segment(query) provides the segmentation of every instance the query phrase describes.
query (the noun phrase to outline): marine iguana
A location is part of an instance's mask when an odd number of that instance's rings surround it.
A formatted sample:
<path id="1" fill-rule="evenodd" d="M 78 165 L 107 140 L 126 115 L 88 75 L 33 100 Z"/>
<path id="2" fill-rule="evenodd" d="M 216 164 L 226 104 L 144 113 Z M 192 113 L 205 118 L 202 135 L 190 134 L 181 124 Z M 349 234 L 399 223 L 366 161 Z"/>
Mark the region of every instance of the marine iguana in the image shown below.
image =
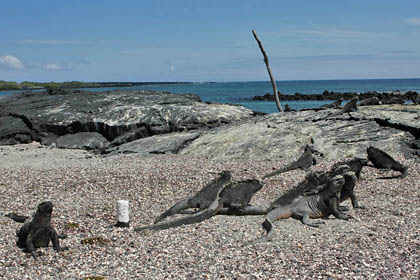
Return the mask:
<path id="1" fill-rule="evenodd" d="M 379 149 L 372 146 L 371 146 L 367 148 L 367 152 L 369 161 L 372 162 L 373 166 L 378 169 L 392 170 L 397 171 L 401 173 L 401 175 L 394 177 L 397 178 L 403 178 L 407 176 L 408 172 L 407 167 L 398 162 L 385 152 Z M 393 177 L 388 177 L 391 178 L 395 178 Z"/>
<path id="2" fill-rule="evenodd" d="M 327 174 L 321 174 L 313 172 L 306 176 L 305 180 L 273 202 L 271 204 L 262 227 L 266 231 L 266 235 L 245 245 L 271 241 L 274 233 L 273 226 L 273 222 L 280 219 L 294 218 L 309 226 L 317 227 L 323 221 L 312 221 L 309 219 L 324 218 L 333 215 L 338 219 L 349 220 L 352 216 L 341 213 L 337 208 L 340 201 L 340 195 L 342 188 L 345 184 L 345 175 L 353 173 L 348 166 L 343 166 Z"/>
<path id="3" fill-rule="evenodd" d="M 335 168 L 341 168 L 341 166 L 345 167 L 349 166 L 352 172 L 347 172 L 343 174 L 343 175 L 345 182 L 341 189 L 338 203 L 337 208 L 340 211 L 349 211 L 349 208 L 346 206 L 338 205 L 342 202 L 350 198 L 352 205 L 354 209 L 363 209 L 366 207 L 359 205 L 358 199 L 354 191 L 354 189 L 358 179 L 356 171 L 350 166 L 344 163 L 342 165 L 337 165 L 333 166 L 333 170 Z"/>
<path id="4" fill-rule="evenodd" d="M 300 169 L 298 168 L 305 170 L 312 166 L 316 164 L 316 160 L 313 156 L 312 151 L 312 147 L 311 149 L 310 145 L 305 145 L 303 154 L 295 161 L 284 167 L 274 171 L 262 177 L 263 180 L 282 173 L 290 171 L 296 169 Z"/>
<path id="5" fill-rule="evenodd" d="M 344 105 L 338 112 L 333 113 L 327 117 L 334 117 L 338 116 L 342 114 L 353 112 L 356 112 L 357 110 L 357 105 L 358 99 L 359 98 L 355 97 Z"/>
<path id="6" fill-rule="evenodd" d="M 51 224 L 51 219 L 53 208 L 53 203 L 50 201 L 46 201 L 39 204 L 36 212 L 32 219 L 32 220 L 25 222 L 20 229 L 15 232 L 18 238 L 17 243 L 16 243 L 18 247 L 31 254 L 35 258 L 39 255 L 36 251 L 36 248 L 43 247 L 48 247 L 51 239 L 55 251 L 60 251 L 67 250 L 69 247 L 61 247 L 59 243 L 58 236 L 57 232 Z"/>
<path id="7" fill-rule="evenodd" d="M 285 107 L 284 112 L 290 112 L 295 111 L 291 109 L 288 104 L 285 104 Z"/>
<path id="8" fill-rule="evenodd" d="M 262 188 L 264 184 L 261 180 L 255 179 L 250 179 L 237 182 L 233 182 L 225 187 L 221 194 L 221 199 L 224 208 L 242 208 L 248 206 L 251 200 L 253 195 Z"/>
<path id="9" fill-rule="evenodd" d="M 372 98 L 367 98 L 360 101 L 358 105 L 359 106 L 365 106 L 376 105 L 380 105 L 381 103 L 377 97 L 370 97 Z"/>
<path id="10" fill-rule="evenodd" d="M 243 208 L 247 208 L 254 193 L 263 188 L 263 181 L 256 179 L 250 179 L 237 182 L 229 182 L 232 174 L 228 171 L 224 171 L 219 178 L 211 182 L 195 195 L 191 197 L 182 200 L 156 218 L 153 225 L 145 227 L 137 228 L 134 231 L 141 231 L 147 229 L 157 230 L 170 228 L 182 225 L 200 222 L 222 211 L 223 214 L 234 215 L 237 213 L 241 213 Z M 159 223 L 164 219 L 175 214 L 191 214 L 190 216 L 165 223 Z M 199 208 L 198 212 L 194 212 L 184 211 L 189 208 Z"/>
<path id="11" fill-rule="evenodd" d="M 355 172 L 357 179 L 360 179 L 360 174 L 363 168 L 363 167 L 368 165 L 369 160 L 364 158 L 355 157 L 347 161 L 345 161 L 339 162 L 333 165 L 333 169 L 341 165 L 348 165 L 353 172 Z"/>
<path id="12" fill-rule="evenodd" d="M 346 113 L 353 112 L 357 111 L 357 105 L 358 99 L 359 98 L 355 97 L 354 98 L 344 105 L 342 109 L 340 111 L 341 114 Z"/>
<path id="13" fill-rule="evenodd" d="M 340 98 L 338 99 L 332 103 L 326 104 L 320 106 L 320 109 L 325 109 L 336 108 L 340 107 L 343 100 L 343 98 Z"/>
<path id="14" fill-rule="evenodd" d="M 153 230 L 162 230 L 188 224 L 197 223 L 209 218 L 216 214 L 223 206 L 223 204 L 220 198 L 221 193 L 224 188 L 231 180 L 231 171 L 223 171 L 218 178 L 213 180 L 203 188 L 195 195 L 184 199 L 180 201 L 156 218 L 153 225 L 142 227 L 136 227 L 134 231 Z M 187 217 L 184 217 L 164 223 L 159 222 L 165 219 L 165 218 L 178 213 L 187 208 L 198 208 L 199 211 Z"/>

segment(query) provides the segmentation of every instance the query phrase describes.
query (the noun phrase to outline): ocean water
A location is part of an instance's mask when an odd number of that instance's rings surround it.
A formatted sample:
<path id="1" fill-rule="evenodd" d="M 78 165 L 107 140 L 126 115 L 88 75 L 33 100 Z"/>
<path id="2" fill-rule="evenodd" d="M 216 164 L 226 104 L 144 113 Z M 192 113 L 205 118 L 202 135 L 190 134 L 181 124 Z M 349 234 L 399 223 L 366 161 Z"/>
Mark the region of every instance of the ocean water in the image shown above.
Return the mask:
<path id="1" fill-rule="evenodd" d="M 268 81 L 251 82 L 229 82 L 178 84 L 133 86 L 134 87 L 91 88 L 83 89 L 94 92 L 121 89 L 134 89 L 164 91 L 175 93 L 193 93 L 199 95 L 203 101 L 234 104 L 240 104 L 252 110 L 267 113 L 278 112 L 274 102 L 262 101 L 250 101 L 249 99 L 256 95 L 263 95 L 267 93 L 272 93 L 271 83 Z M 293 94 L 297 92 L 304 94 L 320 94 L 325 90 L 339 92 L 356 92 L 379 91 L 407 91 L 411 90 L 420 92 L 420 79 L 361 79 L 359 80 L 326 80 L 292 81 L 277 81 L 277 86 L 279 91 L 284 94 Z M 287 104 L 293 109 L 315 108 L 323 104 L 333 102 L 331 101 L 282 101 L 282 106 Z M 0 92 L 0 95 L 9 94 L 12 92 Z"/>
<path id="2" fill-rule="evenodd" d="M 166 91 L 176 93 L 193 93 L 199 95 L 203 101 L 223 103 L 238 104 L 242 105 L 254 111 L 269 113 L 278 112 L 275 102 L 261 101 L 250 101 L 249 99 L 257 95 L 263 95 L 267 93 L 273 93 L 270 81 L 260 81 L 258 82 L 244 82 L 204 83 L 182 84 L 158 85 L 135 86 L 131 88 L 149 90 Z M 407 91 L 412 90 L 420 92 L 420 79 L 367 79 L 365 80 L 319 80 L 297 81 L 277 81 L 277 86 L 279 91 L 284 94 L 293 94 L 297 92 L 304 94 L 322 94 L 324 90 L 339 92 L 356 92 L 379 91 Z M 315 108 L 333 101 L 282 101 L 282 106 L 288 104 L 290 108 L 298 110 L 306 108 Z"/>

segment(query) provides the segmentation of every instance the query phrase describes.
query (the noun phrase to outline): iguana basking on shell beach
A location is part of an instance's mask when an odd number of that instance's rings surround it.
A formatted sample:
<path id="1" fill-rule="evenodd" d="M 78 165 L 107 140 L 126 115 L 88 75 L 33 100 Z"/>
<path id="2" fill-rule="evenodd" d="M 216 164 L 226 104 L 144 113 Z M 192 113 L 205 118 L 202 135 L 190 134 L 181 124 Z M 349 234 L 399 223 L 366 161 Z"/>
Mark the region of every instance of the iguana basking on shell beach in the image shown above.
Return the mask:
<path id="1" fill-rule="evenodd" d="M 22 226 L 16 233 L 18 238 L 17 242 L 17 246 L 23 249 L 29 253 L 35 258 L 39 255 L 36 250 L 36 248 L 44 247 L 48 247 L 51 240 L 55 251 L 60 251 L 67 250 L 67 247 L 61 247 L 59 243 L 59 236 L 54 228 L 51 223 L 51 219 L 53 208 L 53 203 L 49 201 L 45 201 L 38 205 L 36 213 L 30 221 L 26 221 Z"/>
<path id="2" fill-rule="evenodd" d="M 203 188 L 195 195 L 184 199 L 180 201 L 156 218 L 153 225 L 141 227 L 136 227 L 134 231 L 155 230 L 162 230 L 188 224 L 197 223 L 209 218 L 217 213 L 223 206 L 223 205 L 220 199 L 220 195 L 225 186 L 231 181 L 231 171 L 223 171 L 218 178 L 213 180 Z M 180 213 L 183 209 L 196 208 L 200 210 L 187 217 L 180 218 L 166 222 L 160 222 L 168 217 Z"/>
<path id="3" fill-rule="evenodd" d="M 379 149 L 372 146 L 371 146 L 367 148 L 367 150 L 368 158 L 375 168 L 387 170 L 392 170 L 397 171 L 401 173 L 398 177 L 397 175 L 396 178 L 403 178 L 407 176 L 408 172 L 408 171 L 407 167 L 398 162 L 388 154 L 385 152 Z"/>
<path id="4" fill-rule="evenodd" d="M 261 189 L 263 185 L 262 181 L 255 179 L 250 179 L 237 182 L 231 182 L 231 171 L 223 171 L 220 176 L 209 183 L 196 194 L 180 201 L 157 217 L 152 225 L 135 228 L 135 231 L 152 230 L 161 230 L 189 224 L 201 222 L 219 213 L 232 215 L 241 214 L 243 208 L 250 208 L 249 203 L 254 193 Z M 166 222 L 161 222 L 166 218 L 176 214 L 191 214 L 188 216 L 176 219 Z M 197 211 L 191 212 L 184 209 L 198 209 Z"/>

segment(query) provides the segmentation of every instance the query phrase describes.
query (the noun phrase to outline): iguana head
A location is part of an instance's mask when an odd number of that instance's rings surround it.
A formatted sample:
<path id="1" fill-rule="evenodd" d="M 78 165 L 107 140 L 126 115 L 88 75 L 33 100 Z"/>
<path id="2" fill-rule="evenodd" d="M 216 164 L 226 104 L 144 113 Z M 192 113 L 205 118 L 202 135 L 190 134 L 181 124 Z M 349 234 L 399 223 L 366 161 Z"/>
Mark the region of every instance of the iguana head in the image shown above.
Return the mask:
<path id="1" fill-rule="evenodd" d="M 376 152 L 377 154 L 379 150 L 376 148 L 372 146 L 369 146 L 367 149 L 367 151 L 368 157 L 372 157 Z"/>
<path id="2" fill-rule="evenodd" d="M 345 183 L 345 180 L 343 176 L 341 175 L 337 175 L 332 178 L 331 178 L 329 183 L 327 187 L 324 191 L 323 194 L 327 196 L 325 197 L 324 195 L 324 199 L 328 199 L 332 197 L 337 197 L 338 199 L 342 188 Z"/>
<path id="3" fill-rule="evenodd" d="M 50 201 L 44 201 L 38 205 L 38 212 L 44 216 L 47 217 L 51 217 L 51 216 L 53 209 L 53 203 Z"/>
<path id="4" fill-rule="evenodd" d="M 347 164 L 342 164 L 337 166 L 336 166 L 333 171 L 333 174 L 336 175 L 342 175 L 346 173 L 351 171 L 350 165 L 349 167 Z"/>

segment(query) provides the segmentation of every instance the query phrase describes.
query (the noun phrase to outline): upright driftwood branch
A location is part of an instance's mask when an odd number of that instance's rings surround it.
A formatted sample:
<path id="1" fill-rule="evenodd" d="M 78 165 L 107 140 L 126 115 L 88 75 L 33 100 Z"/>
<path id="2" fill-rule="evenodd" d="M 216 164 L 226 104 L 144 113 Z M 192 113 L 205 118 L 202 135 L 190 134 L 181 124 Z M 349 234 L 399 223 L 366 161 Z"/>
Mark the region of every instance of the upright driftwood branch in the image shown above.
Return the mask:
<path id="1" fill-rule="evenodd" d="M 256 40 L 263 55 L 266 66 L 271 82 L 273 88 L 273 92 L 275 97 L 276 104 L 279 111 L 279 112 L 283 112 L 283 109 L 280 103 L 279 97 L 278 95 L 277 86 L 271 71 L 271 69 L 269 65 L 268 58 L 264 49 L 262 43 L 258 37 L 255 31 L 256 30 L 252 30 L 255 40 Z"/>

